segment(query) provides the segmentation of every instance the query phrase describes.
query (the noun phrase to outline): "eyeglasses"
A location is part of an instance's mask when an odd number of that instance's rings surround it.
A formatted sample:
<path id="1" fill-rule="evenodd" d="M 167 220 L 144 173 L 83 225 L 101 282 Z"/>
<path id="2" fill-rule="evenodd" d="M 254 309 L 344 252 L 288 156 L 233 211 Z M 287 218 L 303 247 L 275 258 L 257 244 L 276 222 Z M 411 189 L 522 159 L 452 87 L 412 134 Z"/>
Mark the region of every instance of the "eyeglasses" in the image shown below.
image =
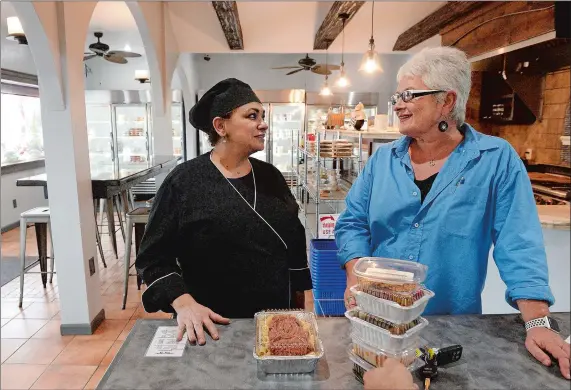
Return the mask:
<path id="1" fill-rule="evenodd" d="M 403 99 L 403 102 L 408 102 L 415 98 L 423 96 L 430 95 L 438 93 L 447 92 L 443 90 L 406 90 L 401 93 L 396 93 L 391 96 L 390 101 L 392 105 L 396 105 L 399 99 Z"/>

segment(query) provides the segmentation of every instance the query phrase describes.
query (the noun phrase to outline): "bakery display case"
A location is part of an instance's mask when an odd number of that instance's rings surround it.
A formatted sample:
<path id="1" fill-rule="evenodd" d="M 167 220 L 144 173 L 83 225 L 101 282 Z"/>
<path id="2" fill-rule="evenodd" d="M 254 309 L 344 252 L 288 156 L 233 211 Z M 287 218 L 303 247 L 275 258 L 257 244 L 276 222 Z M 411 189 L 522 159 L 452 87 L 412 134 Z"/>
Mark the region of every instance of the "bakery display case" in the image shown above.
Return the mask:
<path id="1" fill-rule="evenodd" d="M 118 175 L 119 171 L 145 169 L 153 154 L 152 144 L 153 140 L 152 105 L 150 91 L 118 91 L 88 90 L 86 94 L 86 115 L 89 146 L 90 164 L 92 175 L 96 175 L 104 172 L 114 172 Z M 172 94 L 171 111 L 173 156 L 182 156 L 184 148 L 183 141 L 183 134 L 185 130 L 181 92 L 174 90 Z M 155 194 L 154 182 L 151 180 L 135 187 L 132 192 L 136 193 Z"/>

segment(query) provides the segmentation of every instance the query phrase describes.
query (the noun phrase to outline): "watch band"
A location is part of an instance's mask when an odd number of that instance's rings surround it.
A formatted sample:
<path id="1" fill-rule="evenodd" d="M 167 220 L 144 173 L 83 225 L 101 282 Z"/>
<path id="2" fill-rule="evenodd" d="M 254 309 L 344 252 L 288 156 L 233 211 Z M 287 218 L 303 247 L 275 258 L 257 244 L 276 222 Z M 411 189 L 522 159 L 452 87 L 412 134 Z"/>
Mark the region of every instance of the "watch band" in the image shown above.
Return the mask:
<path id="1" fill-rule="evenodd" d="M 547 316 L 539 318 L 535 319 L 534 319 L 527 322 L 525 324 L 526 331 L 528 331 L 533 328 L 539 327 L 543 327 L 549 329 L 551 329 L 548 318 Z"/>

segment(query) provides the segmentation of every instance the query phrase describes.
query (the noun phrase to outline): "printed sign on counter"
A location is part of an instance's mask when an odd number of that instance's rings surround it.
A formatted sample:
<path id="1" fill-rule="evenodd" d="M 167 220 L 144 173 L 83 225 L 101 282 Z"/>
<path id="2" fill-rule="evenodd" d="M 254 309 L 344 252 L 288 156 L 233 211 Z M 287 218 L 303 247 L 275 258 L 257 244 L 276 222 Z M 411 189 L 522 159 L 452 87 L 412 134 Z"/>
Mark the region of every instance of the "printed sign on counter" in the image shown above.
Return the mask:
<path id="1" fill-rule="evenodd" d="M 334 238 L 334 231 L 336 222 L 340 214 L 321 214 L 319 221 L 319 238 L 325 239 L 329 239 Z"/>
<path id="2" fill-rule="evenodd" d="M 186 334 L 181 341 L 177 343 L 176 339 L 178 328 L 175 326 L 159 326 L 148 349 L 145 356 L 150 357 L 180 357 L 183 355 L 186 344 L 188 340 Z"/>

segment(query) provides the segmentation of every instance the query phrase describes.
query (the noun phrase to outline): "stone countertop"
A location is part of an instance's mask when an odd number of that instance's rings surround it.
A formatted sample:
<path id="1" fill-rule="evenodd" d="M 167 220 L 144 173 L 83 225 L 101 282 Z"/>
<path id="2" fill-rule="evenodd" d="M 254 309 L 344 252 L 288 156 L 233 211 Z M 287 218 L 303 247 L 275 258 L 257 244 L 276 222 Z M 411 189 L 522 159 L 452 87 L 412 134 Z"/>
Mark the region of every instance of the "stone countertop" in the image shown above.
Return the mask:
<path id="1" fill-rule="evenodd" d="M 316 371 L 309 375 L 266 375 L 258 370 L 253 354 L 255 330 L 253 319 L 233 320 L 230 326 L 220 327 L 220 340 L 216 342 L 208 340 L 206 346 L 194 346 L 187 344 L 183 357 L 145 357 L 146 350 L 158 326 L 175 325 L 175 320 L 139 320 L 133 329 L 99 384 L 98 389 L 304 389 L 363 389 L 362 385 L 354 378 L 347 350 L 350 345 L 350 322 L 344 318 L 318 318 L 320 337 L 324 343 L 325 354 L 318 364 Z M 569 388 L 570 383 L 561 376 L 557 365 L 546 367 L 537 362 L 527 351 L 524 345 L 525 331 L 519 315 L 443 316 L 426 317 L 431 324 L 421 332 L 424 345 L 439 347 L 460 344 L 464 347 L 461 360 L 453 364 L 439 369 L 439 377 L 431 384 L 431 389 L 504 389 Z M 570 334 L 570 313 L 553 314 L 559 323 L 564 339 Z"/>
<path id="2" fill-rule="evenodd" d="M 544 228 L 549 228 L 569 230 L 571 229 L 571 205 L 537 205 L 538 214 L 541 223 Z"/>

